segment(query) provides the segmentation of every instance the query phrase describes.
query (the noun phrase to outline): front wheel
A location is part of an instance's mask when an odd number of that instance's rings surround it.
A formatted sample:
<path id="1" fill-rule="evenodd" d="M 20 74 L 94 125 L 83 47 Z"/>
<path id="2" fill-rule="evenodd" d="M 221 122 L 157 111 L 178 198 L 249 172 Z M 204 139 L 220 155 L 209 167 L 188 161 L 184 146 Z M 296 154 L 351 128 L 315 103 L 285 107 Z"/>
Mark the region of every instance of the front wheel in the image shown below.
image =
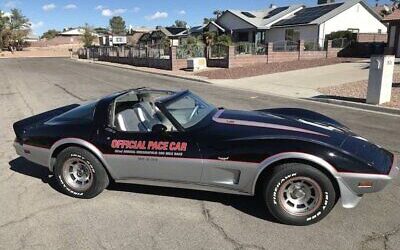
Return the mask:
<path id="1" fill-rule="evenodd" d="M 331 181 L 324 173 L 313 167 L 305 164 L 295 163 L 288 163 L 276 167 L 270 177 L 263 185 L 263 195 L 267 206 L 272 215 L 281 222 L 285 224 L 304 226 L 312 224 L 317 222 L 326 216 L 334 206 L 336 201 L 336 194 L 335 189 Z"/>
<path id="2" fill-rule="evenodd" d="M 73 197 L 87 199 L 95 197 L 103 191 L 109 185 L 109 178 L 102 164 L 93 154 L 86 150 L 78 147 L 69 147 L 60 152 L 60 153 L 57 157 L 54 172 L 58 185 L 64 193 Z"/>

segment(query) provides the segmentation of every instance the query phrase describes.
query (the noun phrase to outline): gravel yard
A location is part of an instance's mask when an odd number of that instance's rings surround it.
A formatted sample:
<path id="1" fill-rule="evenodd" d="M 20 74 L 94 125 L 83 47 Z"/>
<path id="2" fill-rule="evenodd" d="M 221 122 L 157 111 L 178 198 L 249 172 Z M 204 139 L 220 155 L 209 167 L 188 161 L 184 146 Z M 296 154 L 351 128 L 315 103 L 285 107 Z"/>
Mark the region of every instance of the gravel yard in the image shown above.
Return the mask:
<path id="1" fill-rule="evenodd" d="M 323 88 L 318 89 L 318 91 L 330 97 L 337 99 L 341 99 L 361 102 L 365 102 L 366 100 L 368 81 L 364 80 L 365 81 L 361 81 L 343 84 L 341 85 Z M 391 102 L 382 104 L 385 106 L 400 109 L 400 73 L 395 73 L 393 77 L 392 93 Z"/>
<path id="2" fill-rule="evenodd" d="M 244 67 L 239 67 L 224 69 L 209 70 L 197 73 L 196 75 L 206 77 L 210 79 L 236 79 L 275 73 L 288 71 L 309 68 L 328 65 L 340 63 L 349 61 L 349 59 L 339 58 L 328 58 L 330 59 L 316 60 L 307 60 L 286 62 L 265 64 L 264 63 L 260 64 L 249 65 Z"/>

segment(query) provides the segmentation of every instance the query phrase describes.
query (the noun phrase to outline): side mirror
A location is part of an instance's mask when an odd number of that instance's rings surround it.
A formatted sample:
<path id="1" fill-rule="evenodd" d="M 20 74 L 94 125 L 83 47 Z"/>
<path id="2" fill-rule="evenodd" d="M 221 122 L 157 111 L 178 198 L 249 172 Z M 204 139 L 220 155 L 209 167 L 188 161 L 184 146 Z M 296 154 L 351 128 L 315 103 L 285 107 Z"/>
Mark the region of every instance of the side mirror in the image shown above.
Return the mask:
<path id="1" fill-rule="evenodd" d="M 165 125 L 161 124 L 155 124 L 152 128 L 152 132 L 157 133 L 165 133 L 167 131 L 167 127 Z"/>

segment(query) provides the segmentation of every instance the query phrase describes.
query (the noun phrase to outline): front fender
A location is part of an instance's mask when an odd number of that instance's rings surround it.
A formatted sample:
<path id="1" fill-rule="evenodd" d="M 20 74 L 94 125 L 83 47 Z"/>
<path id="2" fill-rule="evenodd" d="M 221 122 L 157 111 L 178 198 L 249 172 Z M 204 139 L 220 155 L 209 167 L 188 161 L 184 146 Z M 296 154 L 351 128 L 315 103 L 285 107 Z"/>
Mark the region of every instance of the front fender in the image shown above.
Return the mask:
<path id="1" fill-rule="evenodd" d="M 337 182 L 337 184 L 340 190 L 340 194 L 342 206 L 346 208 L 353 208 L 358 204 L 361 199 L 361 197 L 352 191 L 346 184 L 339 172 L 329 163 L 323 159 L 319 157 L 309 154 L 305 153 L 293 152 L 287 152 L 285 153 L 280 153 L 267 158 L 260 165 L 257 170 L 257 174 L 252 185 L 252 194 L 255 194 L 257 182 L 262 172 L 275 163 L 284 160 L 302 160 L 314 163 L 328 171 Z"/>

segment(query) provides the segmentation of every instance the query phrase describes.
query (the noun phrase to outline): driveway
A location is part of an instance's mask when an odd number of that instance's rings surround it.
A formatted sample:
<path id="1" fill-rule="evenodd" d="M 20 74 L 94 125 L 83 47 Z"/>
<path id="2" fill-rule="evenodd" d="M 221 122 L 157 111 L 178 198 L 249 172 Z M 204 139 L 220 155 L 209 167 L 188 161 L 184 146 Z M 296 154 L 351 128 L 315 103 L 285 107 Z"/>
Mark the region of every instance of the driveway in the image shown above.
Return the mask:
<path id="1" fill-rule="evenodd" d="M 359 81 L 368 79 L 369 71 L 369 60 L 364 60 L 359 62 L 351 62 L 311 68 L 278 73 L 271 74 L 253 77 L 244 78 L 236 80 L 210 80 L 214 83 L 221 86 L 226 86 L 239 89 L 251 89 L 251 90 L 263 93 L 270 93 L 285 96 L 309 98 L 320 95 L 322 94 L 316 90 L 319 88 L 329 87 L 346 83 Z M 400 65 L 395 65 L 395 71 L 400 71 Z"/>
<path id="2" fill-rule="evenodd" d="M 331 105 L 218 87 L 213 85 L 153 75 L 99 65 L 75 62 L 67 59 L 0 59 L 0 228 L 0 249 L 119 249 L 123 248 L 140 249 L 313 249 L 400 249 L 400 184 L 399 180 L 382 192 L 365 196 L 357 208 L 349 210 L 338 206 L 320 223 L 306 227 L 293 227 L 276 223 L 259 204 L 256 198 L 168 188 L 149 187 L 138 185 L 111 185 L 102 195 L 90 200 L 73 199 L 54 190 L 54 181 L 47 169 L 28 162 L 16 155 L 12 147 L 14 136 L 12 129 L 13 122 L 28 116 L 63 105 L 93 99 L 117 90 L 143 86 L 168 89 L 189 88 L 218 106 L 251 110 L 286 106 L 312 109 L 337 119 L 361 135 L 370 139 L 393 151 L 400 152 L 400 117 Z"/>

